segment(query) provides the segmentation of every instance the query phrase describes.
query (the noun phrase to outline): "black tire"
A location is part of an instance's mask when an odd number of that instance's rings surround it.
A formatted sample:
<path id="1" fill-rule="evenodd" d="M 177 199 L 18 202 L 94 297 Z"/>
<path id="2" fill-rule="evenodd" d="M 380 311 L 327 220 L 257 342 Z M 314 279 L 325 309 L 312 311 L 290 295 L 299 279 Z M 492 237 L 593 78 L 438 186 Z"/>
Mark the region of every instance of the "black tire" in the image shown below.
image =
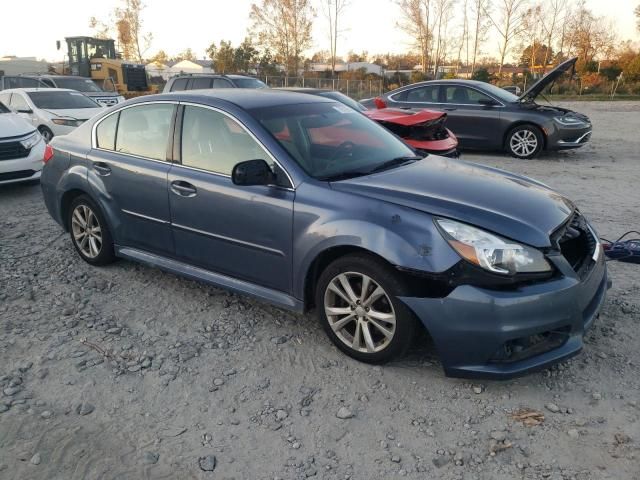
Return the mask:
<path id="1" fill-rule="evenodd" d="M 53 132 L 47 127 L 45 126 L 41 126 L 37 129 L 41 134 L 45 140 L 46 143 L 49 143 L 54 136 Z"/>
<path id="2" fill-rule="evenodd" d="M 418 331 L 418 324 L 415 316 L 397 297 L 408 294 L 409 290 L 398 272 L 381 260 L 371 255 L 363 254 L 351 254 L 340 258 L 331 263 L 321 274 L 316 285 L 315 300 L 319 318 L 325 331 L 334 344 L 343 352 L 355 359 L 367 363 L 378 364 L 402 357 L 410 346 Z M 379 300 L 389 307 L 388 299 L 392 307 L 391 312 L 395 314 L 395 330 L 391 339 L 385 339 L 384 335 L 379 335 L 384 346 L 380 351 L 362 352 L 345 343 L 332 328 L 330 321 L 325 310 L 325 295 L 333 295 L 337 299 L 334 293 L 327 293 L 330 283 L 340 275 L 347 274 L 351 275 L 363 274 L 383 289 L 386 295 L 371 304 L 371 311 Z M 347 328 L 353 329 L 352 337 L 356 339 L 356 330 L 359 319 L 354 319 L 340 331 L 343 336 L 348 336 Z M 374 333 L 381 333 L 370 323 L 366 328 L 370 333 L 370 337 L 374 337 Z M 352 291 L 356 293 L 358 287 L 357 280 Z M 363 322 L 374 322 L 364 316 Z M 373 283 L 369 283 L 369 291 L 375 287 Z M 362 289 L 364 278 L 360 284 L 360 294 Z M 385 307 L 375 307 L 376 311 Z M 363 307 L 359 300 L 358 306 Z M 345 309 L 353 306 L 346 305 Z M 361 343 L 361 347 L 367 347 Z"/>
<path id="3" fill-rule="evenodd" d="M 116 259 L 114 251 L 113 240 L 104 216 L 101 210 L 93 200 L 86 195 L 80 195 L 72 201 L 68 211 L 67 220 L 67 225 L 70 236 L 75 249 L 83 260 L 92 265 L 97 266 L 105 265 L 111 263 Z M 73 220 L 76 210 L 81 213 L 84 209 L 88 209 L 93 215 L 93 219 L 90 223 L 91 226 L 97 225 L 100 230 L 100 236 L 101 240 L 97 255 L 93 256 L 89 253 L 85 252 L 87 246 L 89 239 L 83 248 L 81 241 L 76 239 L 76 235 L 77 229 L 82 227 L 74 226 Z"/>
<path id="4" fill-rule="evenodd" d="M 510 130 L 506 137 L 505 148 L 508 153 L 515 158 L 524 159 L 532 159 L 539 155 L 544 146 L 544 136 L 541 130 L 537 126 L 530 124 L 525 124 L 517 126 Z"/>

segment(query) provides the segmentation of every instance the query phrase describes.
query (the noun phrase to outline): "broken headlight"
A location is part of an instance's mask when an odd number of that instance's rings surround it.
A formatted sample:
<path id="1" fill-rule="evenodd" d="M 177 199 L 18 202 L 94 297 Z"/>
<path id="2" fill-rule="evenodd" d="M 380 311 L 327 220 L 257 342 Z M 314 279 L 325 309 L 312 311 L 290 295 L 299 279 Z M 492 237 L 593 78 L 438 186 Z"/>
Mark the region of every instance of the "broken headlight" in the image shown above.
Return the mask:
<path id="1" fill-rule="evenodd" d="M 545 258 L 542 252 L 534 248 L 513 242 L 478 228 L 462 223 L 447 219 L 436 219 L 437 223 L 443 232 L 443 236 L 454 250 L 464 259 L 492 273 L 505 274 L 529 273 L 550 272 L 552 268 Z"/>

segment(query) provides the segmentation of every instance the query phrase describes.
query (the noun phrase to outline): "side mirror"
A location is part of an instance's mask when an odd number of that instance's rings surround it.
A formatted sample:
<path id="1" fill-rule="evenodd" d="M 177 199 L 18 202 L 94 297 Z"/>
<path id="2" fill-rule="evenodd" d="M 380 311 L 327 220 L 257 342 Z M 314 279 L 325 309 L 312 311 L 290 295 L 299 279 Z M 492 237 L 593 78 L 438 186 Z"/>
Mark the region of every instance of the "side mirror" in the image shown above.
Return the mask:
<path id="1" fill-rule="evenodd" d="M 241 162 L 235 165 L 232 171 L 232 180 L 235 185 L 242 185 L 246 186 L 257 185 L 267 185 L 275 183 L 275 180 L 273 172 L 265 160 L 259 159 L 254 160 L 249 160 Z"/>
<path id="2" fill-rule="evenodd" d="M 480 104 L 487 107 L 496 106 L 498 105 L 498 102 L 492 99 L 488 98 L 486 99 L 481 99 L 477 102 Z"/>

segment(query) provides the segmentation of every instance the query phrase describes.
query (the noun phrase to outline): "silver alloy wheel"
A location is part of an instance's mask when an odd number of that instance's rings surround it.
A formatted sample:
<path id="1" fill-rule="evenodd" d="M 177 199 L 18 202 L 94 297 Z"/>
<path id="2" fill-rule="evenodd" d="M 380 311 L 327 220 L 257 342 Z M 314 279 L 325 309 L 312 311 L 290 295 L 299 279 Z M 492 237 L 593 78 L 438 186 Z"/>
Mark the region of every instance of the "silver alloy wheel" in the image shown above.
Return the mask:
<path id="1" fill-rule="evenodd" d="M 73 210 L 71 225 L 73 237 L 76 244 L 82 254 L 91 259 L 95 258 L 99 255 L 102 248 L 102 234 L 100 224 L 97 217 L 90 207 L 84 204 L 80 204 Z"/>
<path id="2" fill-rule="evenodd" d="M 394 337 L 396 326 L 396 317 L 392 302 L 383 288 L 371 278 L 366 275 L 356 272 L 345 272 L 334 277 L 329 283 L 325 291 L 324 300 L 325 313 L 331 328 L 337 337 L 346 345 L 356 351 L 366 353 L 373 353 L 378 352 L 386 348 Z"/>
<path id="3" fill-rule="evenodd" d="M 534 153 L 538 146 L 538 141 L 537 137 L 533 131 L 526 129 L 516 131 L 511 137 L 510 142 L 510 147 L 513 152 L 519 156 L 525 157 Z"/>

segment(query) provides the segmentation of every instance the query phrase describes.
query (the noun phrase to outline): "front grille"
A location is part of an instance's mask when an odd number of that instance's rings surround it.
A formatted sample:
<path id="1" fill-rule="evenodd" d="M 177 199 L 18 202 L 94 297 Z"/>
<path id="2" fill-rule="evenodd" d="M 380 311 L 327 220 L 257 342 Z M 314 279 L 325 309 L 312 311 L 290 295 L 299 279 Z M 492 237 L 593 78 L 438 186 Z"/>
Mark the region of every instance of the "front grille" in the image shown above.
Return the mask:
<path id="1" fill-rule="evenodd" d="M 97 97 L 93 99 L 98 103 L 107 107 L 110 107 L 118 104 L 118 99 L 115 97 Z"/>
<path id="2" fill-rule="evenodd" d="M 4 181 L 15 180 L 32 177 L 36 172 L 33 170 L 23 170 L 19 171 L 4 173 L 0 173 L 0 182 Z"/>
<path id="3" fill-rule="evenodd" d="M 593 262 L 592 256 L 597 246 L 597 240 L 591 232 L 584 217 L 577 211 L 554 235 L 555 242 L 562 254 L 573 269 L 577 273 L 581 276 L 585 275 Z"/>
<path id="4" fill-rule="evenodd" d="M 8 142 L 0 142 L 0 161 L 5 160 L 9 160 L 27 157 L 30 153 L 30 149 L 25 149 L 19 141 L 12 141 Z"/>

